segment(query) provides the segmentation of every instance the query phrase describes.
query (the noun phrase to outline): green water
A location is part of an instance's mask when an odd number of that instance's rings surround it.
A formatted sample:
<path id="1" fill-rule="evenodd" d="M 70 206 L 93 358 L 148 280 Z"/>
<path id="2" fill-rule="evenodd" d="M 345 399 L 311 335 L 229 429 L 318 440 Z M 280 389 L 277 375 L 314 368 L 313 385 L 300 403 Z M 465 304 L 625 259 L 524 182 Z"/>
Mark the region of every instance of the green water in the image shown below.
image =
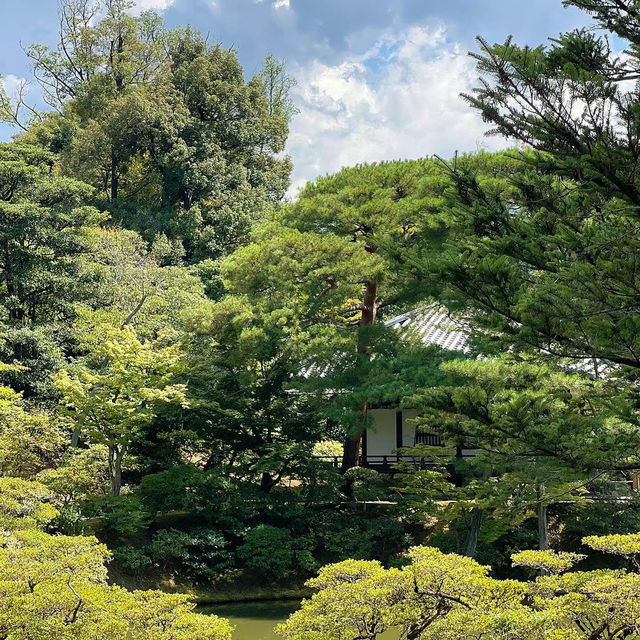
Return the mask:
<path id="1" fill-rule="evenodd" d="M 286 620 L 290 614 L 297 610 L 300 602 L 293 600 L 287 601 L 274 601 L 220 604 L 199 608 L 199 612 L 213 614 L 227 618 L 235 628 L 232 640 L 278 640 L 274 630 L 275 625 Z"/>
<path id="2" fill-rule="evenodd" d="M 290 614 L 297 610 L 300 602 L 293 600 L 286 601 L 273 601 L 221 604 L 197 608 L 200 613 L 214 614 L 229 619 L 234 626 L 233 640 L 279 640 L 273 629 L 277 624 L 286 620 Z M 389 632 L 381 636 L 381 640 L 396 640 L 397 633 Z"/>

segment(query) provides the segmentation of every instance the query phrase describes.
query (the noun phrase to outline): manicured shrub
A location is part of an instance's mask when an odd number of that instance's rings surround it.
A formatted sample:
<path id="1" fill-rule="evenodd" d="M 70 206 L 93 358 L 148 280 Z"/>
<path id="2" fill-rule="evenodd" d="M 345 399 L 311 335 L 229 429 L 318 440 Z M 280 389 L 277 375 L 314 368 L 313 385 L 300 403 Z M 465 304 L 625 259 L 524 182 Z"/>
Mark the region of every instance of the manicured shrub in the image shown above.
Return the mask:
<path id="1" fill-rule="evenodd" d="M 244 544 L 238 549 L 238 556 L 248 568 L 255 570 L 267 578 L 275 580 L 284 576 L 293 566 L 295 558 L 291 534 L 287 530 L 263 524 L 251 529 L 247 534 L 244 540 Z"/>
<path id="2" fill-rule="evenodd" d="M 139 575 L 145 572 L 151 567 L 152 563 L 151 559 L 145 554 L 143 549 L 136 548 L 131 546 L 123 546 L 116 548 L 113 552 L 113 557 L 116 562 L 124 571 L 133 575 Z"/>

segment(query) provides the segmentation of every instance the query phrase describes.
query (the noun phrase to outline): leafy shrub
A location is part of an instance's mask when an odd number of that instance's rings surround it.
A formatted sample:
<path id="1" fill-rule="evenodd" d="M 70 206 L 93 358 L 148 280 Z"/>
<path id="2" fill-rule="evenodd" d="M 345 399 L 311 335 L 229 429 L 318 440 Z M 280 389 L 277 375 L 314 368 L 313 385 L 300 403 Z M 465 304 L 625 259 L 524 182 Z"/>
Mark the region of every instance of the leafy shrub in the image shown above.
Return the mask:
<path id="1" fill-rule="evenodd" d="M 146 550 L 151 559 L 157 564 L 164 568 L 171 566 L 180 567 L 189 554 L 189 549 L 190 537 L 187 533 L 173 529 L 164 529 L 158 531 L 153 535 L 151 543 L 147 546 Z"/>
<path id="2" fill-rule="evenodd" d="M 289 531 L 285 529 L 263 524 L 251 529 L 244 538 L 244 543 L 238 550 L 238 556 L 248 568 L 255 570 L 266 578 L 274 580 L 282 577 L 291 570 L 298 569 L 308 574 L 314 573 L 319 565 L 313 554 L 316 547 L 316 537 L 311 534 L 293 537 Z"/>
<path id="3" fill-rule="evenodd" d="M 314 558 L 313 553 L 317 545 L 316 538 L 312 533 L 308 535 L 297 537 L 293 541 L 295 560 L 296 567 L 308 574 L 315 573 L 319 567 L 318 561 Z"/>
<path id="4" fill-rule="evenodd" d="M 190 511 L 196 506 L 201 488 L 206 478 L 204 472 L 192 466 L 181 465 L 162 472 L 145 476 L 140 483 L 138 494 L 143 504 L 148 508 L 151 513 L 175 511 Z"/>
<path id="5" fill-rule="evenodd" d="M 369 518 L 360 517 L 356 518 L 349 514 L 338 514 L 326 519 L 322 527 L 324 546 L 327 552 L 333 557 L 340 560 L 349 558 L 360 559 L 378 559 L 386 563 L 392 561 L 397 555 L 410 547 L 414 542 L 413 538 L 405 529 L 401 522 L 394 518 L 385 516 Z"/>
<path id="6" fill-rule="evenodd" d="M 148 514 L 139 500 L 134 496 L 109 497 L 89 500 L 85 505 L 84 513 L 91 517 L 100 518 L 100 530 L 104 537 L 111 541 L 124 540 L 128 541 L 138 536 L 147 528 L 149 520 Z"/>
<path id="7" fill-rule="evenodd" d="M 117 547 L 113 552 L 114 560 L 118 563 L 123 570 L 134 575 L 138 575 L 143 573 L 150 568 L 152 561 L 145 553 L 143 549 L 130 546 Z"/>
<path id="8" fill-rule="evenodd" d="M 228 544 L 221 532 L 214 529 L 201 528 L 190 531 L 189 539 L 188 554 L 183 562 L 184 567 L 195 579 L 204 579 L 216 577 L 225 570 L 233 566 L 234 562 L 233 554 L 228 549 Z"/>
<path id="9" fill-rule="evenodd" d="M 175 571 L 192 577 L 197 580 L 214 578 L 233 565 L 233 555 L 227 548 L 228 544 L 224 537 L 218 530 L 199 528 L 188 533 L 174 529 L 165 529 L 157 531 L 153 536 L 151 542 L 146 548 L 146 552 L 153 561 L 164 569 L 171 567 Z"/>
<path id="10" fill-rule="evenodd" d="M 59 514 L 51 523 L 51 527 L 55 530 L 65 535 L 85 535 L 89 533 L 88 529 L 85 524 L 81 511 L 76 506 L 66 506 L 61 508 Z"/>
<path id="11" fill-rule="evenodd" d="M 294 561 L 294 552 L 291 534 L 287 530 L 263 524 L 251 529 L 245 537 L 244 543 L 238 550 L 238 556 L 247 567 L 255 570 L 267 578 L 274 580 L 282 577 L 292 568 Z"/>
<path id="12" fill-rule="evenodd" d="M 388 483 L 388 479 L 383 475 L 372 469 L 364 467 L 354 467 L 345 472 L 344 478 L 352 483 L 352 489 L 354 498 L 359 501 L 376 500 L 386 497 L 385 485 Z"/>

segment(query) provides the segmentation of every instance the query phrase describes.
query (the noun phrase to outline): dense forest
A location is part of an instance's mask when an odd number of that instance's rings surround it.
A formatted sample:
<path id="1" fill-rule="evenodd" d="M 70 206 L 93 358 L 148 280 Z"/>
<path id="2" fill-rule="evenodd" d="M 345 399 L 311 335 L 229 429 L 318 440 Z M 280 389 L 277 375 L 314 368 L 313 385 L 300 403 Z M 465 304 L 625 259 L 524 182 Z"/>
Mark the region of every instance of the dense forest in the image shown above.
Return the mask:
<path id="1" fill-rule="evenodd" d="M 256 589 L 310 596 L 277 632 L 288 640 L 374 640 L 390 630 L 404 640 L 618 640 L 640 638 L 640 87 L 640 7 L 636 0 L 566 0 L 591 15 L 594 28 L 561 34 L 540 47 L 477 40 L 478 88 L 464 99 L 511 150 L 364 164 L 319 177 L 288 201 L 292 164 L 285 152 L 295 84 L 284 63 L 268 54 L 259 73 L 248 79 L 234 51 L 189 28 L 169 30 L 157 13 L 132 14 L 129 0 L 66 0 L 60 3 L 60 41 L 24 49 L 49 109 L 36 110 L 19 97 L 0 96 L 0 115 L 17 129 L 11 142 L 0 144 L 0 639 L 230 640 L 233 628 L 225 619 L 197 612 L 194 601 L 234 591 L 250 598 Z M 418 432 L 440 434 L 441 443 L 399 447 L 387 474 L 366 465 L 365 443 L 378 407 L 411 409 Z M 448 350 L 385 322 L 403 313 L 436 307 L 451 315 L 469 336 L 465 350 Z"/>

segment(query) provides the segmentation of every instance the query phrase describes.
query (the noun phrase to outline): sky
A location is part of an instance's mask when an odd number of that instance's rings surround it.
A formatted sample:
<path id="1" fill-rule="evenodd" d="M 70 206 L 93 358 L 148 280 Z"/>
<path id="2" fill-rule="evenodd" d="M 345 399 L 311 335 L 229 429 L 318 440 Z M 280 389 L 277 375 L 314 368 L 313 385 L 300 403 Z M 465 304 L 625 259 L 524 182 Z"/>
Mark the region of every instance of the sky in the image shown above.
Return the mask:
<path id="1" fill-rule="evenodd" d="M 437 155 L 450 158 L 455 152 L 504 147 L 504 140 L 483 136 L 487 127 L 458 95 L 475 87 L 478 75 L 468 51 L 477 51 L 476 35 L 494 43 L 512 35 L 517 43 L 535 45 L 560 32 L 588 24 L 588 18 L 576 9 L 564 9 L 560 0 L 137 0 L 136 10 L 154 9 L 160 11 L 169 27 L 190 25 L 209 35 L 210 40 L 236 49 L 248 77 L 259 70 L 266 53 L 285 59 L 289 73 L 298 80 L 293 95 L 299 112 L 292 120 L 287 152 L 295 163 L 290 198 L 310 179 L 356 163 Z M 30 77 L 29 64 L 20 47 L 33 43 L 56 44 L 58 0 L 0 0 L 0 69 L 6 89 L 10 94 L 19 82 Z M 32 101 L 38 102 L 38 87 L 32 83 L 28 88 Z M 0 126 L 0 139 L 10 140 L 11 129 Z"/>

